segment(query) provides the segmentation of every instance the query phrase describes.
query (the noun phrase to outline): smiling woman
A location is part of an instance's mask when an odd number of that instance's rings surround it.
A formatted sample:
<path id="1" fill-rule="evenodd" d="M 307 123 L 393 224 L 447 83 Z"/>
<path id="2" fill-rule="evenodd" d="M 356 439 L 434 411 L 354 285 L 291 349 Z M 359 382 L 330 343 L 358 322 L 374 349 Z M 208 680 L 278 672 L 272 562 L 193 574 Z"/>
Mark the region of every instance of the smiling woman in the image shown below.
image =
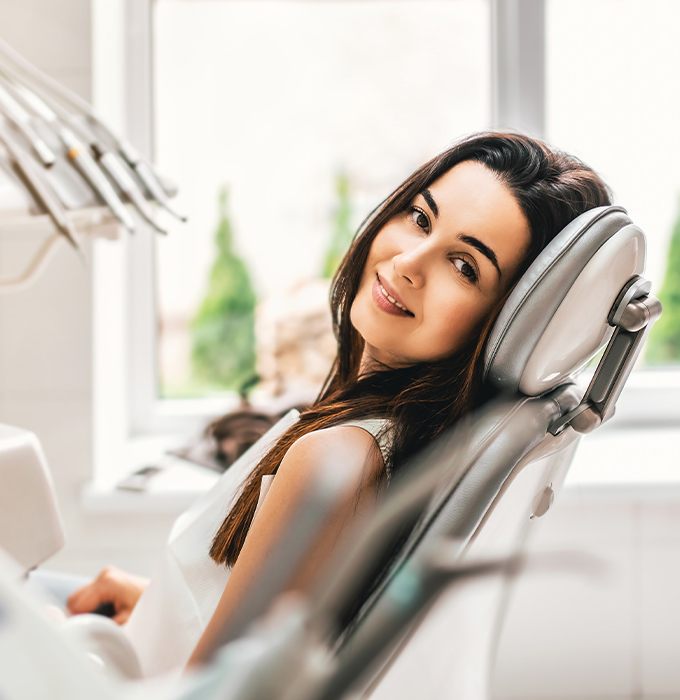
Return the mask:
<path id="1" fill-rule="evenodd" d="M 274 439 L 256 444 L 236 473 L 228 470 L 204 502 L 197 504 L 174 526 L 164 567 L 143 593 L 135 587 L 135 603 L 129 625 L 133 641 L 146 649 L 145 669 L 167 670 L 186 661 L 203 662 L 222 628 L 230 619 L 301 503 L 306 489 L 321 472 L 340 469 L 345 488 L 289 584 L 292 589 L 309 591 L 315 574 L 327 562 L 343 530 L 358 512 L 373 509 L 379 492 L 410 458 L 488 398 L 481 381 L 484 345 L 498 313 L 517 280 L 549 241 L 569 222 L 588 209 L 610 203 L 609 190 L 596 173 L 577 159 L 520 133 L 484 132 L 464 139 L 420 167 L 367 217 L 333 279 L 330 302 L 337 347 L 335 361 L 316 402 L 297 417 L 284 421 Z M 371 591 L 365 590 L 342 615 L 348 622 Z M 377 561 L 371 588 L 388 562 Z M 173 639 L 173 654 L 168 653 L 167 639 Z M 96 580 L 89 593 L 98 593 Z M 86 596 L 93 605 L 98 595 Z"/>
<path id="2" fill-rule="evenodd" d="M 350 316 L 352 323 L 366 343 L 362 369 L 377 362 L 392 366 L 403 366 L 444 358 L 462 345 L 507 289 L 528 250 L 531 236 L 527 219 L 510 190 L 492 170 L 474 160 L 458 164 L 416 195 L 412 204 L 386 224 L 374 239 Z M 400 323 L 385 314 L 404 318 Z"/>
<path id="3" fill-rule="evenodd" d="M 256 518 L 263 477 L 275 474 L 301 439 L 313 438 L 320 454 L 334 454 L 339 447 L 337 430 L 345 430 L 347 422 L 370 418 L 383 419 L 390 447 L 367 461 L 355 488 L 378 490 L 408 459 L 489 397 L 482 388 L 481 373 L 485 339 L 513 286 L 538 254 L 565 225 L 586 210 L 611 203 L 610 191 L 602 179 L 579 159 L 556 150 L 541 141 L 518 133 L 484 132 L 463 139 L 416 170 L 368 215 L 334 277 L 330 301 L 338 350 L 334 364 L 316 402 L 276 441 L 252 472 L 215 535 L 210 552 L 213 560 L 244 571 L 266 546 L 262 528 L 251 538 L 251 525 L 267 523 L 268 507 L 276 514 L 277 506 L 266 498 Z M 226 616 L 236 603 L 237 594 L 227 588 L 217 613 Z M 364 439 L 343 434 L 341 445 Z"/>

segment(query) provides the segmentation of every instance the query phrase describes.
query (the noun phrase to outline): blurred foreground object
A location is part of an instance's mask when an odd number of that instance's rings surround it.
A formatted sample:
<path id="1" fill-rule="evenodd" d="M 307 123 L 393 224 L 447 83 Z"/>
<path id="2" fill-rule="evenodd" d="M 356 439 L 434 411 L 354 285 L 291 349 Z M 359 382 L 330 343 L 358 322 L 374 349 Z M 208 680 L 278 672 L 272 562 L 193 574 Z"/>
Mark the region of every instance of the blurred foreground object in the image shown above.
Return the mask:
<path id="1" fill-rule="evenodd" d="M 11 426 L 0 424 L 0 511 L 0 550 L 7 552 L 25 573 L 39 565 L 63 547 L 64 541 L 64 530 L 59 512 L 53 482 L 43 452 L 36 436 L 29 431 Z"/>
<path id="2" fill-rule="evenodd" d="M 301 403 L 288 406 L 284 410 L 273 412 L 264 411 L 252 406 L 244 399 L 241 408 L 216 419 L 207 425 L 199 440 L 184 447 L 167 451 L 168 453 L 216 471 L 224 471 L 254 444 L 292 408 L 302 411 L 308 406 Z"/>

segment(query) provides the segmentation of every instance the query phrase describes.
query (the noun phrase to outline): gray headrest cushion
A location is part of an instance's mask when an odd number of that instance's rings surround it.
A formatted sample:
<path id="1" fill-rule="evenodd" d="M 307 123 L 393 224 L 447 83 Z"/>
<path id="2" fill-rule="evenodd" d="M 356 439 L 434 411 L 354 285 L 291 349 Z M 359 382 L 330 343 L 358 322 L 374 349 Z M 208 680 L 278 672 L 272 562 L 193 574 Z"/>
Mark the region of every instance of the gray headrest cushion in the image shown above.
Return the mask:
<path id="1" fill-rule="evenodd" d="M 484 363 L 484 379 L 504 391 L 537 395 L 554 387 L 572 372 L 583 366 L 608 339 L 607 312 L 624 283 L 632 276 L 641 272 L 644 265 L 644 235 L 630 220 L 625 209 L 619 206 L 602 206 L 587 211 L 570 222 L 543 250 L 515 286 L 492 329 L 486 344 Z M 614 272 L 603 276 L 602 271 L 610 269 Z M 618 233 L 610 245 L 604 245 Z"/>

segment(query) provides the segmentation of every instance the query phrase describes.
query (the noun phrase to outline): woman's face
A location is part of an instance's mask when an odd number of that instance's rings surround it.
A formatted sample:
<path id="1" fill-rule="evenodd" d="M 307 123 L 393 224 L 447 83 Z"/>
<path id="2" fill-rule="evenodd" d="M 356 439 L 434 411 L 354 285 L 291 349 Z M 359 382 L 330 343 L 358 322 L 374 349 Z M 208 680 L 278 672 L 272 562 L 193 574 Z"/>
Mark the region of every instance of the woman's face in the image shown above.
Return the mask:
<path id="1" fill-rule="evenodd" d="M 406 212 L 397 215 L 382 228 L 372 243 L 359 287 L 350 311 L 351 322 L 365 341 L 361 371 L 373 367 L 376 360 L 391 367 L 405 366 L 447 357 L 462 346 L 506 289 L 530 245 L 529 225 L 513 195 L 491 170 L 476 161 L 465 161 L 452 168 L 415 197 Z"/>

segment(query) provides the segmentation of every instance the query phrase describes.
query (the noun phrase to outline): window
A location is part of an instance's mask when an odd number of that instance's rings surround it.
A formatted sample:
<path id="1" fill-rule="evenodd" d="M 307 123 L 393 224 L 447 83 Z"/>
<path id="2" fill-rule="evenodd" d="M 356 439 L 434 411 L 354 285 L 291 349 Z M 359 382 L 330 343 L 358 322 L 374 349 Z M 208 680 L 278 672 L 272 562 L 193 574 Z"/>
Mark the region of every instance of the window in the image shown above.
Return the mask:
<path id="1" fill-rule="evenodd" d="M 180 193 L 175 206 L 191 215 L 189 222 L 156 241 L 158 399 L 191 399 L 225 395 L 240 388 L 255 371 L 261 376 L 260 388 L 273 395 L 292 389 L 317 391 L 335 353 L 328 307 L 328 279 L 363 217 L 413 169 L 464 134 L 490 126 L 490 46 L 488 6 L 485 0 L 323 2 L 216 0 L 157 0 L 153 16 L 154 157 L 162 171 L 176 176 Z M 240 284 L 232 287 L 224 277 L 228 269 Z M 234 350 L 225 358 L 225 343 Z"/>
<path id="2" fill-rule="evenodd" d="M 564 149 L 575 153 L 599 172 L 614 190 L 615 202 L 622 204 L 646 234 L 648 247 L 646 273 L 658 295 L 667 276 L 672 232 L 680 218 L 680 179 L 674 155 L 680 151 L 680 93 L 670 87 L 676 79 L 676 68 L 680 63 L 680 45 L 665 28 L 680 23 L 680 6 L 673 2 L 648 3 L 641 0 L 611 0 L 564 2 L 549 0 L 546 13 L 547 79 L 547 137 Z M 662 353 L 656 327 L 646 346 L 642 362 L 646 367 L 680 365 L 680 339 L 673 350 L 670 345 Z M 665 312 L 670 317 L 672 310 L 666 307 Z M 675 336 L 680 338 L 680 327 Z"/>
<path id="3" fill-rule="evenodd" d="M 663 321 L 655 325 L 621 399 L 619 413 L 639 421 L 666 422 L 680 418 L 680 310 L 670 301 L 672 278 L 680 280 L 680 269 L 669 269 L 680 262 L 680 178 L 674 157 L 680 150 L 680 94 L 671 87 L 676 81 L 676 68 L 680 63 L 680 46 L 667 28 L 680 24 L 680 6 L 671 0 L 649 3 L 642 0 L 579 0 L 567 3 L 549 0 L 546 5 L 546 139 L 575 154 L 600 173 L 614 191 L 614 202 L 623 205 L 648 238 L 645 276 L 653 282 L 653 293 L 665 302 Z M 671 244 L 676 248 L 675 255 L 670 255 Z"/>
<path id="4" fill-rule="evenodd" d="M 547 1 L 543 26 L 543 3 L 461 0 L 273 1 L 214 0 L 137 2 L 128 0 L 128 22 L 139 30 L 128 34 L 128 100 L 142 106 L 131 115 L 128 131 L 134 144 L 147 143 L 162 171 L 176 178 L 181 192 L 175 206 L 191 215 L 190 222 L 148 245 L 142 236 L 132 241 L 131 334 L 137 351 L 131 355 L 130 410 L 132 434 L 199 426 L 205 416 L 224 412 L 236 403 L 233 388 L 197 377 L 192 358 L 197 315 L 210 291 L 209 278 L 215 262 L 220 191 L 227 190 L 227 214 L 232 236 L 232 253 L 247 271 L 257 319 L 271 338 L 277 298 L 298 286 L 300 315 L 320 308 L 323 270 L 334 236 L 346 245 L 348 232 L 413 168 L 463 134 L 497 124 L 543 133 L 549 141 L 579 156 L 600 172 L 649 238 L 647 273 L 659 294 L 677 207 L 677 178 L 672 171 L 672 153 L 677 152 L 678 97 L 671 88 L 678 49 L 657 26 L 677 23 L 678 8 L 672 1 L 647 4 L 637 0 L 563 3 Z M 680 422 L 680 373 L 676 363 L 646 367 L 644 356 L 619 402 L 617 422 Z M 287 382 L 300 380 L 299 364 L 312 365 L 316 379 L 325 371 L 323 352 L 291 364 Z M 426 110 L 428 129 L 422 130 L 422 110 Z M 148 271 L 155 265 L 155 288 Z"/>

